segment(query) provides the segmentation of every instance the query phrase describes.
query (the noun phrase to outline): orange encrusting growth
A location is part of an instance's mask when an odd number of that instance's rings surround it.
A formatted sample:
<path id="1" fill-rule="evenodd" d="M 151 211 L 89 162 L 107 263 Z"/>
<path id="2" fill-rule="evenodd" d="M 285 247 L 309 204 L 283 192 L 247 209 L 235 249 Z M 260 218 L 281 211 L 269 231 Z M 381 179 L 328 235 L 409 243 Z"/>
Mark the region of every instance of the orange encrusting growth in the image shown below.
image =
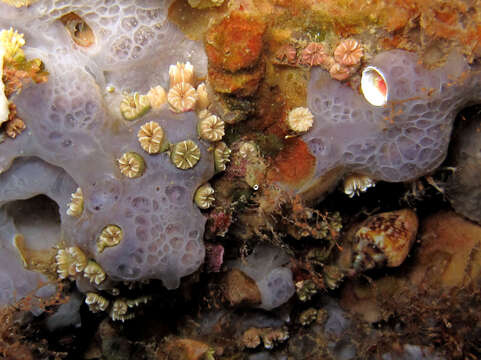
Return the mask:
<path id="1" fill-rule="evenodd" d="M 276 181 L 284 183 L 293 186 L 299 186 L 304 182 L 308 180 L 313 173 L 315 165 L 315 157 L 310 152 L 308 147 L 305 142 L 298 138 L 292 138 L 285 141 L 285 146 L 284 148 L 273 161 L 272 165 L 268 173 L 267 178 L 269 182 Z"/>
<path id="2" fill-rule="evenodd" d="M 261 22 L 248 16 L 240 12 L 234 12 L 228 16 L 218 24 L 210 27 L 206 35 L 205 48 L 209 60 L 209 64 L 227 71 L 234 72 L 243 69 L 249 68 L 255 65 L 261 53 L 263 46 L 263 36 L 265 29 L 265 25 Z"/>

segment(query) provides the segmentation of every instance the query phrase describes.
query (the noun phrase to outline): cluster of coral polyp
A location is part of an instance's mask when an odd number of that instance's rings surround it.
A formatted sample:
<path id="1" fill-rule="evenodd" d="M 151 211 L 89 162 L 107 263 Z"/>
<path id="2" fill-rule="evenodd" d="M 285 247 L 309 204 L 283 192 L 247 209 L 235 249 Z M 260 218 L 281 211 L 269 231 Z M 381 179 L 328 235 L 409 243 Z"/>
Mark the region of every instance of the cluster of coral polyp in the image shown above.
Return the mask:
<path id="1" fill-rule="evenodd" d="M 205 262 L 204 232 L 207 220 L 200 211 L 215 207 L 209 214 L 210 237 L 223 237 L 236 217 L 241 225 L 230 234 L 244 240 L 260 239 L 285 248 L 280 230 L 286 209 L 292 209 L 285 232 L 295 239 L 310 237 L 328 241 L 326 256 L 309 250 L 309 259 L 325 266 L 322 274 L 327 287 L 335 288 L 346 274 L 350 275 L 376 267 L 401 265 L 410 250 L 417 228 L 416 214 L 392 213 L 364 223 L 366 230 L 353 237 L 348 264 L 326 264 L 340 231 L 341 219 L 306 208 L 295 196 L 300 194 L 311 200 L 345 177 L 345 192 L 350 196 L 373 186 L 376 179 L 392 182 L 412 181 L 436 169 L 446 155 L 454 116 L 461 106 L 480 99 L 480 70 L 454 51 L 429 68 L 423 66 L 418 55 L 403 49 L 377 49 L 375 31 L 352 30 L 369 22 L 364 7 L 356 21 L 337 11 L 350 27 L 342 29 L 326 20 L 325 27 L 318 24 L 330 10 L 301 1 L 291 5 L 281 1 L 242 1 L 191 1 L 119 1 L 78 4 L 74 1 L 37 1 L 20 9 L 0 3 L 0 29 L 16 28 L 25 38 L 12 31 L 3 32 L 1 55 L 23 45 L 21 57 L 3 55 L 1 121 L 8 137 L 0 145 L 0 200 L 3 231 L 0 236 L 6 254 L 17 254 L 29 268 L 28 233 L 20 235 L 19 220 L 8 209 L 9 203 L 45 194 L 59 205 L 60 223 L 54 259 L 58 278 L 76 280 L 92 311 L 110 309 L 113 319 L 129 319 L 128 309 L 147 299 L 109 301 L 102 294 L 117 281 L 161 280 L 168 289 L 178 288 L 181 278 L 196 271 Z M 284 267 L 291 259 L 268 248 L 257 248 L 261 260 L 273 258 L 277 261 L 247 261 L 247 268 L 231 262 L 257 282 L 262 300 L 256 306 L 271 310 L 288 300 L 295 291 L 291 270 Z M 189 40 L 167 16 L 183 6 L 190 20 L 197 14 L 212 14 L 202 32 L 203 43 Z M 0 279 L 2 287 L 14 293 L 16 278 L 24 277 L 19 296 L 36 282 L 31 272 L 10 264 Z M 223 267 L 223 247 L 210 244 L 207 264 L 217 272 Z M 303 296 L 309 293 L 310 285 L 302 279 L 296 283 Z M 310 17 L 307 23 L 297 20 L 304 9 Z M 298 268 L 309 272 L 312 266 L 299 261 Z M 36 81 L 19 91 L 25 79 Z M 215 173 L 227 171 L 209 184 Z M 382 15 L 373 7 L 373 18 Z M 46 240 L 42 250 L 53 247 Z"/>
<path id="2" fill-rule="evenodd" d="M 28 129 L 14 140 L 6 139 L 1 145 L 1 204 L 45 194 L 58 204 L 61 224 L 57 262 L 60 278 L 84 277 L 90 279 L 92 289 L 105 280 L 105 273 L 109 280 L 161 279 L 166 288 L 177 288 L 181 277 L 191 274 L 203 263 L 205 251 L 202 239 L 205 220 L 194 201 L 195 190 L 214 175 L 214 152 L 208 149 L 224 135 L 223 122 L 209 114 L 202 114 L 207 120 L 201 127 L 196 112 L 206 106 L 206 95 L 194 76 L 205 74 L 205 57 L 198 44 L 185 38 L 166 18 L 170 0 L 139 5 L 135 1 L 103 3 L 48 2 L 40 1 L 28 7 L 18 8 L 0 3 L 0 28 L 7 29 L 12 26 L 25 36 L 26 44 L 23 48 L 27 56 L 41 59 L 49 75 L 47 82 L 28 87 L 8 99 L 16 104 L 18 113 Z M 22 296 L 27 290 L 16 279 L 28 270 L 7 268 L 2 271 L 2 288 L 8 293 Z M 2 210 L 6 225 L 1 234 L 2 246 L 15 253 L 11 240 L 19 231 L 11 217 Z"/>

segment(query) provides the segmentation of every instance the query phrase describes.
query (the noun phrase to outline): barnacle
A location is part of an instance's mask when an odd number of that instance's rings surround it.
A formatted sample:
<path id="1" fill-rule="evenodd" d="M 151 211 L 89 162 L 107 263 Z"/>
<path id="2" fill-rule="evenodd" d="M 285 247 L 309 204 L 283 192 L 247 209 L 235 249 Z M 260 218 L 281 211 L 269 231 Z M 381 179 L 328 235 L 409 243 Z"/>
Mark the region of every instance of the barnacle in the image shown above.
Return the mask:
<path id="1" fill-rule="evenodd" d="M 215 142 L 221 140 L 225 133 L 224 126 L 224 122 L 217 116 L 210 113 L 206 110 L 203 110 L 199 115 L 200 120 L 198 121 L 197 130 L 200 137 L 201 138 L 208 141 Z"/>
<path id="2" fill-rule="evenodd" d="M 117 160 L 119 168 L 122 174 L 130 178 L 136 178 L 142 176 L 145 170 L 145 163 L 141 155 L 137 153 L 133 152 L 126 152 Z"/>
<path id="3" fill-rule="evenodd" d="M 219 142 L 216 146 L 214 150 L 214 163 L 216 172 L 225 171 L 226 167 L 226 164 L 230 161 L 230 157 L 231 151 L 224 142 Z"/>
<path id="4" fill-rule="evenodd" d="M 147 94 L 150 104 L 153 109 L 159 109 L 167 102 L 166 93 L 162 86 L 158 85 L 150 89 Z"/>
<path id="5" fill-rule="evenodd" d="M 371 187 L 375 187 L 375 181 L 368 176 L 356 174 L 353 174 L 346 177 L 344 181 L 344 193 L 350 197 L 354 197 L 354 196 L 366 191 Z"/>
<path id="6" fill-rule="evenodd" d="M 132 94 L 124 94 L 123 98 L 120 103 L 120 111 L 125 120 L 131 121 L 136 119 L 145 114 L 149 110 L 151 106 L 150 104 L 149 97 L 145 95 L 141 95 L 137 93 Z"/>
<path id="7" fill-rule="evenodd" d="M 362 48 L 360 44 L 357 40 L 353 39 L 343 39 L 334 51 L 334 57 L 337 63 L 342 65 L 349 66 L 355 65 L 359 63 L 362 56 L 363 56 L 363 52 Z"/>
<path id="8" fill-rule="evenodd" d="M 79 217 L 82 214 L 83 210 L 84 200 L 82 190 L 79 186 L 75 191 L 76 192 L 71 194 L 71 201 L 68 205 L 68 208 L 66 212 L 69 216 Z"/>
<path id="9" fill-rule="evenodd" d="M 200 149 L 194 141 L 190 140 L 184 140 L 172 146 L 171 152 L 171 161 L 177 168 L 185 170 L 194 167 L 200 159 Z"/>
<path id="10" fill-rule="evenodd" d="M 101 311 L 105 311 L 108 308 L 109 304 L 109 300 L 98 294 L 92 292 L 88 292 L 86 295 L 85 302 L 88 306 L 90 311 L 94 313 Z"/>
<path id="11" fill-rule="evenodd" d="M 208 95 L 207 88 L 205 84 L 206 83 L 202 83 L 198 85 L 196 90 L 197 94 L 197 99 L 196 106 L 198 110 L 203 110 L 208 108 L 210 104 L 210 101 Z"/>
<path id="12" fill-rule="evenodd" d="M 167 95 L 167 99 L 170 105 L 172 111 L 177 112 L 184 112 L 192 110 L 194 107 L 196 102 L 197 96 L 195 88 L 190 84 L 186 82 L 180 82 L 174 86 L 170 89 Z"/>
<path id="13" fill-rule="evenodd" d="M 99 264 L 92 260 L 89 260 L 89 261 L 87 265 L 84 270 L 84 277 L 88 278 L 91 283 L 95 283 L 97 285 L 101 284 L 105 279 L 106 278 L 106 274 Z"/>
<path id="14" fill-rule="evenodd" d="M 214 194 L 214 190 L 210 184 L 206 183 L 202 185 L 196 190 L 194 197 L 194 200 L 197 206 L 202 209 L 207 209 L 212 206 L 215 200 Z"/>
<path id="15" fill-rule="evenodd" d="M 87 264 L 87 258 L 83 251 L 77 247 L 70 247 L 58 250 L 56 257 L 57 272 L 59 276 L 59 278 L 64 279 L 70 276 L 74 276 L 78 273 L 82 272 L 85 268 Z"/>
<path id="16" fill-rule="evenodd" d="M 298 107 L 291 110 L 288 115 L 287 120 L 287 124 L 290 130 L 294 131 L 299 133 L 308 131 L 313 125 L 313 115 L 309 109 L 304 107 Z"/>
<path id="17" fill-rule="evenodd" d="M 151 121 L 140 127 L 137 135 L 139 143 L 143 150 L 144 150 L 150 154 L 154 154 L 158 153 L 162 150 L 166 150 L 165 146 L 163 147 L 164 144 L 165 134 L 161 126 L 157 122 Z"/>
<path id="18" fill-rule="evenodd" d="M 84 47 L 88 47 L 92 45 L 95 41 L 95 35 L 90 27 L 81 17 L 71 11 L 70 13 L 64 15 L 59 19 L 64 25 L 66 29 L 69 33 L 73 41 L 78 45 Z"/>
<path id="19" fill-rule="evenodd" d="M 346 80 L 351 74 L 349 68 L 346 67 L 338 63 L 334 63 L 330 68 L 329 70 L 330 76 L 334 79 L 341 81 Z"/>
<path id="20" fill-rule="evenodd" d="M 123 237 L 123 230 L 119 226 L 111 224 L 103 228 L 97 240 L 97 249 L 100 254 L 107 247 L 113 247 L 117 245 L 122 241 Z"/>
<path id="21" fill-rule="evenodd" d="M 305 65 L 314 66 L 320 65 L 324 63 L 327 57 L 327 55 L 322 44 L 314 42 L 310 42 L 303 50 L 301 54 L 300 62 Z"/>
<path id="22" fill-rule="evenodd" d="M 15 118 L 7 122 L 5 133 L 9 136 L 9 137 L 14 138 L 22 132 L 26 127 L 26 126 L 23 121 L 19 118 Z"/>
<path id="23" fill-rule="evenodd" d="M 0 48 L 3 48 L 3 57 L 6 62 L 15 61 L 21 61 L 24 57 L 24 53 L 21 47 L 25 45 L 24 34 L 19 34 L 16 30 L 14 31 L 12 27 L 8 30 L 4 30 L 0 31 Z"/>
<path id="24" fill-rule="evenodd" d="M 169 69 L 170 85 L 170 89 L 177 85 L 181 83 L 186 83 L 192 86 L 194 83 L 194 70 L 193 66 L 190 62 L 184 63 L 180 63 L 178 61 L 176 65 L 170 65 Z"/>

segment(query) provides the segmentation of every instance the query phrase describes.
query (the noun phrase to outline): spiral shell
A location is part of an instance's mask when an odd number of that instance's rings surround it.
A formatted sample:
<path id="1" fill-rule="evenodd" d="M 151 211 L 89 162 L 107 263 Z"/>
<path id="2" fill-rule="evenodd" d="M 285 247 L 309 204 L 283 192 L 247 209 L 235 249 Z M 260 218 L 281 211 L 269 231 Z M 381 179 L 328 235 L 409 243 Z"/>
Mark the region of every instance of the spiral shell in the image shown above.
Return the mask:
<path id="1" fill-rule="evenodd" d="M 377 266 L 397 267 L 405 260 L 416 237 L 418 226 L 418 219 L 416 213 L 409 209 L 403 209 L 398 211 L 386 212 L 371 216 L 359 225 L 353 236 L 353 262 L 352 267 L 357 271 L 365 270 L 373 268 Z"/>

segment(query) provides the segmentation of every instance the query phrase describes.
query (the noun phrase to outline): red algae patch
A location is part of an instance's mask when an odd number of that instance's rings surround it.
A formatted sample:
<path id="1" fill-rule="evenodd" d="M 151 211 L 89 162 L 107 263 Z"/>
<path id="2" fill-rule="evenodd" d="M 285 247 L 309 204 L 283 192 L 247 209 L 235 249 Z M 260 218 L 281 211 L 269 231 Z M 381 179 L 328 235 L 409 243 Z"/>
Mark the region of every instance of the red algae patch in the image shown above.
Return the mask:
<path id="1" fill-rule="evenodd" d="M 263 46 L 263 36 L 265 29 L 265 25 L 261 22 L 245 14 L 239 12 L 235 12 L 228 16 L 218 24 L 210 27 L 206 35 L 205 44 L 205 49 L 209 60 L 209 64 L 227 71 L 234 72 L 251 67 L 255 65 L 261 53 Z"/>
<path id="2" fill-rule="evenodd" d="M 313 171 L 315 166 L 315 157 L 310 153 L 307 145 L 300 139 L 293 138 L 286 141 L 284 149 L 273 161 L 273 165 L 268 174 L 268 180 L 273 181 L 279 181 L 294 186 L 298 186 L 309 178 Z"/>

